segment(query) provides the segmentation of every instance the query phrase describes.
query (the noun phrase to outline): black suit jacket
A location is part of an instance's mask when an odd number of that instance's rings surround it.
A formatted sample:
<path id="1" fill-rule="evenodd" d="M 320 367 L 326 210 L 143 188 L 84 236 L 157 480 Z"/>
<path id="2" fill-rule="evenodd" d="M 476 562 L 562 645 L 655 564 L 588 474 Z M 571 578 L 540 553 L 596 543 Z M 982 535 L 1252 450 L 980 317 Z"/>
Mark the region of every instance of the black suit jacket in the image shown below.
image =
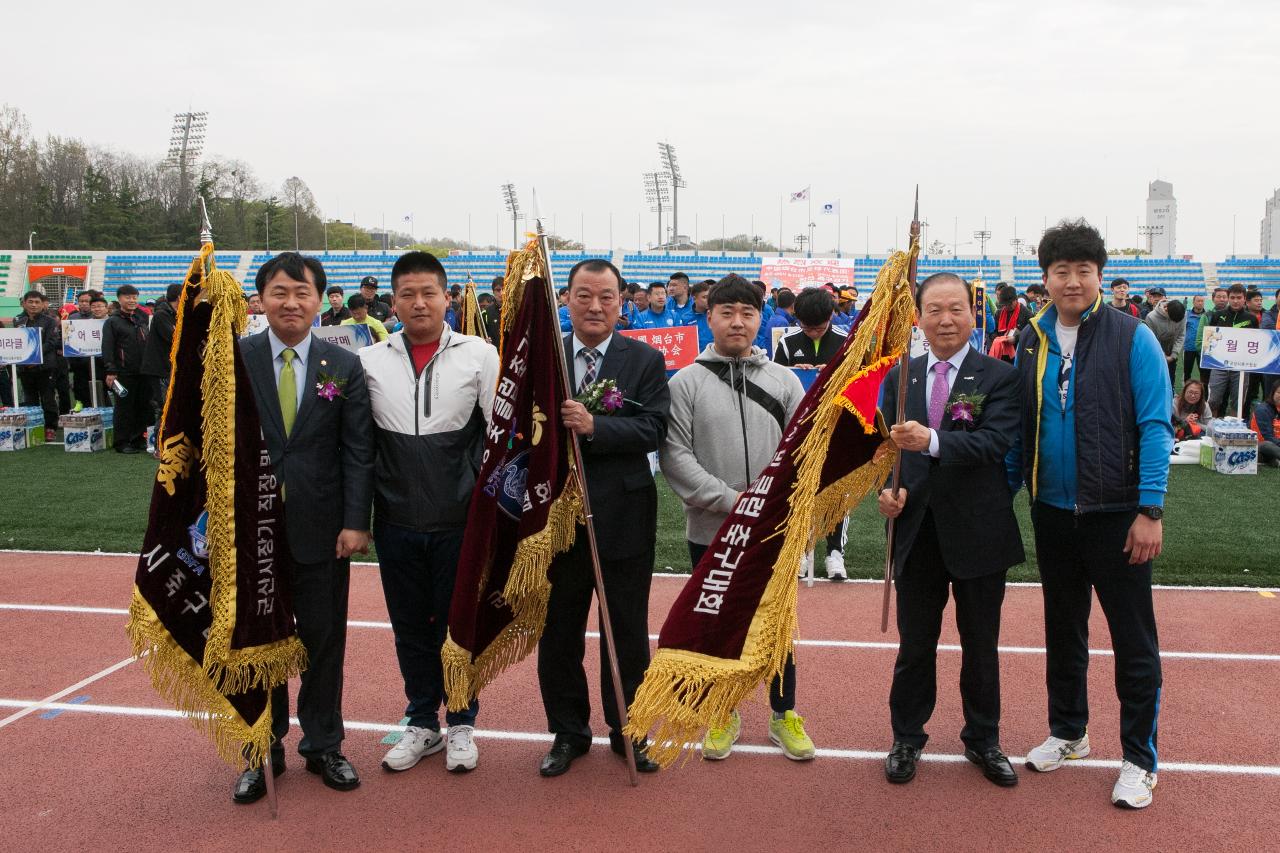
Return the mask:
<path id="1" fill-rule="evenodd" d="M 946 568 L 954 578 L 973 578 L 1005 570 L 1026 560 L 1015 515 L 1003 460 L 1019 432 L 1020 418 L 1019 384 L 1015 367 L 970 349 L 953 383 L 951 394 L 986 395 L 973 428 L 955 424 L 946 411 L 938 428 L 939 458 L 917 451 L 902 451 L 902 485 L 908 492 L 906 505 L 895 526 L 894 561 L 896 575 L 902 573 L 927 508 L 932 512 Z M 906 420 L 928 425 L 926 393 L 927 355 L 910 359 Z M 895 423 L 900 365 L 894 367 L 886 376 L 882 410 L 887 424 Z"/>
<path id="2" fill-rule="evenodd" d="M 363 371 L 356 354 L 312 336 L 301 403 L 289 436 L 285 438 L 268 333 L 262 332 L 240 339 L 239 346 L 253 389 L 265 438 L 277 478 L 284 484 L 286 527 L 293 556 L 300 563 L 322 563 L 334 558 L 338 533 L 343 529 L 368 530 L 373 493 L 374 451 L 372 413 Z M 321 373 L 346 381 L 341 395 L 329 402 L 316 394 L 317 375 Z"/>
<path id="3" fill-rule="evenodd" d="M 656 535 L 657 496 L 647 454 L 658 449 L 665 437 L 670 401 L 663 355 L 648 345 L 614 333 L 597 372 L 597 380 L 613 379 L 626 400 L 622 409 L 610 415 L 595 415 L 593 437 L 580 440 L 599 553 L 602 559 L 637 557 L 653 551 Z M 577 380 L 572 333 L 563 339 L 572 385 L 576 388 Z"/>

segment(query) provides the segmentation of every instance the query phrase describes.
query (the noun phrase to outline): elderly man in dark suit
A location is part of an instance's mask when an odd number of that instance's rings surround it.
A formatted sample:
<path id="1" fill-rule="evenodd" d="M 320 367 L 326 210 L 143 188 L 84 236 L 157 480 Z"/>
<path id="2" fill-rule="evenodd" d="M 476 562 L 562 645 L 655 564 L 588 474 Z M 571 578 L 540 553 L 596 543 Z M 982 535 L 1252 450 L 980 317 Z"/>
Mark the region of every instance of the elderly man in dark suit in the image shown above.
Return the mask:
<path id="1" fill-rule="evenodd" d="M 887 488 L 879 496 L 879 511 L 896 522 L 893 558 L 900 643 L 889 699 L 894 743 L 885 765 L 888 781 L 902 784 L 914 778 L 918 756 L 928 739 L 924 727 L 933 712 L 936 695 L 936 650 L 949 591 L 956 601 L 956 619 L 962 646 L 960 685 L 965 723 L 961 733 L 966 755 L 995 785 L 1014 786 L 1018 778 L 999 744 L 1000 699 L 997 648 L 1007 569 L 1025 559 L 1003 461 L 1019 429 L 1019 387 L 1013 366 L 977 352 L 968 343 L 975 324 L 970 285 L 951 273 L 938 273 L 922 282 L 918 291 L 919 323 L 929 345 L 929 353 L 910 360 L 906 420 L 896 424 L 899 366 L 887 375 L 882 409 L 902 457 L 902 487 L 897 497 Z"/>
<path id="2" fill-rule="evenodd" d="M 297 710 L 303 734 L 297 750 L 305 757 L 307 770 L 320 775 L 328 787 L 343 791 L 359 786 L 359 774 L 339 750 L 345 733 L 341 708 L 351 554 L 367 552 L 373 487 L 374 446 L 370 401 L 360 361 L 354 354 L 311 335 L 327 280 L 319 261 L 287 251 L 266 262 L 259 271 L 256 282 L 270 329 L 241 339 L 240 350 L 249 376 L 274 470 L 282 485 L 289 546 L 295 563 L 291 592 L 298 633 L 308 655 L 308 666 L 302 675 Z M 272 757 L 275 775 L 285 771 L 283 741 L 289 725 L 288 688 L 282 684 L 272 695 L 273 736 Z M 254 802 L 266 792 L 261 768 L 242 772 L 232 794 L 236 803 Z"/>
<path id="3" fill-rule="evenodd" d="M 625 700 L 629 706 L 649 664 L 648 606 L 656 533 L 657 495 L 647 455 L 658 448 L 665 436 L 670 400 L 662 354 L 645 344 L 614 333 L 624 285 L 617 269 L 606 260 L 587 260 L 576 265 L 569 274 L 568 306 L 574 332 L 563 339 L 573 388 L 578 392 L 597 381 L 613 380 L 626 399 L 623 408 L 609 415 L 593 415 L 577 400 L 565 401 L 561 413 L 564 424 L 579 436 Z M 540 765 L 541 776 L 558 776 L 591 747 L 590 710 L 586 675 L 583 666 L 586 624 L 595 587 L 586 531 L 579 527 L 573 548 L 556 559 L 550 571 L 551 591 L 545 628 L 539 647 L 538 676 L 549 728 L 555 736 L 553 746 Z M 601 693 L 613 752 L 625 756 L 626 745 L 621 732 L 626 708 L 618 709 L 601 638 Z M 637 743 L 637 770 L 651 773 L 659 768 Z"/>

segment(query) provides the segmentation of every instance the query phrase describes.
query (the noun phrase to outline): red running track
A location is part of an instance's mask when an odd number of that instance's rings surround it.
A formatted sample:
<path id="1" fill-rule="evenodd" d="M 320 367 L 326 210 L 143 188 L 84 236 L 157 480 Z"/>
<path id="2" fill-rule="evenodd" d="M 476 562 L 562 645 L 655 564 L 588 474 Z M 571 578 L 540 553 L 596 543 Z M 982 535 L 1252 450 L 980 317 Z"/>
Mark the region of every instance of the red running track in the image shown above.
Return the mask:
<path id="1" fill-rule="evenodd" d="M 1280 726 L 1280 599 L 1255 592 L 1157 591 L 1157 608 L 1165 657 L 1160 744 L 1162 767 L 1155 805 L 1142 812 L 1122 812 L 1108 803 L 1119 757 L 1118 718 L 1105 625 L 1095 613 L 1091 676 L 1093 755 L 1088 763 L 1042 776 L 1022 769 L 1019 787 L 999 790 L 959 757 L 958 652 L 939 652 L 939 700 L 922 769 L 909 786 L 888 786 L 880 759 L 889 745 L 887 700 L 894 650 L 878 629 L 879 590 L 870 584 L 822 584 L 800 590 L 799 708 L 821 753 L 813 763 L 791 763 L 768 743 L 763 695 L 744 709 L 744 736 L 734 756 L 720 764 L 693 760 L 628 787 L 622 763 L 600 744 L 561 779 L 541 779 L 535 769 L 548 744 L 532 658 L 513 669 L 483 696 L 479 724 L 480 767 L 468 775 L 447 774 L 438 755 L 404 775 L 380 770 L 383 738 L 402 716 L 403 698 L 376 567 L 353 569 L 344 712 L 349 727 L 344 750 L 362 773 L 362 788 L 340 795 L 301 769 L 295 730 L 287 740 L 289 771 L 279 780 L 280 818 L 270 820 L 265 804 L 237 807 L 228 798 L 235 771 L 219 761 L 207 741 L 162 704 L 129 653 L 123 627 L 135 563 L 133 558 L 0 553 L 0 749 L 6 781 L 0 796 L 3 849 L 398 850 L 722 850 L 1276 849 L 1280 773 L 1274 747 Z M 1036 587 L 1010 587 L 1004 609 L 1002 742 L 1010 755 L 1022 755 L 1045 736 L 1040 592 Z M 682 581 L 655 577 L 650 628 L 655 633 Z M 587 671 L 599 667 L 591 644 Z M 958 642 L 950 625 L 942 642 Z"/>

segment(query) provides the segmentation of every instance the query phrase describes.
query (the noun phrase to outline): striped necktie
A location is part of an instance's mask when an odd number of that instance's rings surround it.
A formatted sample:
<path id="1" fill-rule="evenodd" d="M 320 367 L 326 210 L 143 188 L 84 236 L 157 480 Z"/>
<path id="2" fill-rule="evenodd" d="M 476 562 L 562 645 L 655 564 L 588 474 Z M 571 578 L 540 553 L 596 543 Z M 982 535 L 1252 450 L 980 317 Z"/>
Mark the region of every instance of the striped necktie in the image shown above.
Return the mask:
<path id="1" fill-rule="evenodd" d="M 590 347 L 585 347 L 579 351 L 585 362 L 586 367 L 578 387 L 578 393 L 582 393 L 587 388 L 594 382 L 597 374 L 597 366 L 599 355 L 598 351 Z"/>

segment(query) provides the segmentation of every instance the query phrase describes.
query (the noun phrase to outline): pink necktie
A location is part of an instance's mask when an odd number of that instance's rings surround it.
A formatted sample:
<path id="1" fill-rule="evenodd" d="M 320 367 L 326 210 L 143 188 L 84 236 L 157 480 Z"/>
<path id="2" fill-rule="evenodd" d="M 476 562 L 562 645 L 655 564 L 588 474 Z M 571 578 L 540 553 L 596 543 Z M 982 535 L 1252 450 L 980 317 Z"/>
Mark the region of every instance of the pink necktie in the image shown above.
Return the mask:
<path id="1" fill-rule="evenodd" d="M 950 391 L 947 380 L 947 376 L 952 366 L 948 361 L 939 361 L 934 364 L 935 377 L 930 399 L 928 412 L 929 424 L 930 429 L 937 430 L 941 423 L 943 414 Z"/>

